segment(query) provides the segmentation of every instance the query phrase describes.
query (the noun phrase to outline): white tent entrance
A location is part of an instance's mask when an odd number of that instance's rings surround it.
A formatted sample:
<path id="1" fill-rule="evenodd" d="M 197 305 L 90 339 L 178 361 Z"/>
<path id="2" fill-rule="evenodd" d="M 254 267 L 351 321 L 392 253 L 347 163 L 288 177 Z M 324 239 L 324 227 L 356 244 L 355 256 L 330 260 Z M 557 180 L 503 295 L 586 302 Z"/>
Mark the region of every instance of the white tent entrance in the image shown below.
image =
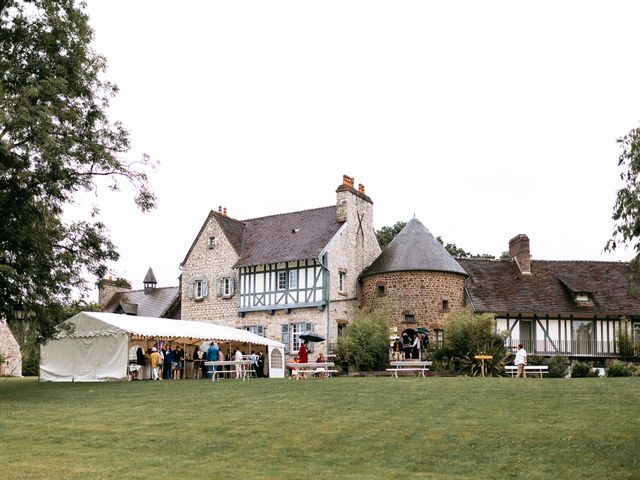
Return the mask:
<path id="1" fill-rule="evenodd" d="M 276 360 L 284 358 L 284 344 L 243 330 L 204 322 L 147 317 L 131 316 L 107 313 L 81 312 L 61 324 L 60 332 L 51 340 L 41 347 L 40 374 L 40 381 L 71 381 L 92 382 L 128 379 L 129 357 L 129 350 L 133 344 L 148 347 L 154 345 L 158 341 L 170 342 L 176 345 L 192 346 L 201 344 L 205 340 L 215 341 L 227 345 L 247 345 L 266 348 L 265 358 L 270 378 L 284 378 L 284 367 Z M 270 364 L 275 358 L 276 364 Z"/>

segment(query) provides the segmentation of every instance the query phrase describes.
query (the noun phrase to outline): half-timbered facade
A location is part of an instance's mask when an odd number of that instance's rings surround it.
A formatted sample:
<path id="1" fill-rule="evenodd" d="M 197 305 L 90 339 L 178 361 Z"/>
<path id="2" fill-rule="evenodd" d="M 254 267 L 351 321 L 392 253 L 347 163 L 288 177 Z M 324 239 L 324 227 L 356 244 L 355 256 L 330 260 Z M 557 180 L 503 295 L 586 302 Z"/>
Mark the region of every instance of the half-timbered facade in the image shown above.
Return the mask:
<path id="1" fill-rule="evenodd" d="M 477 313 L 489 312 L 496 315 L 498 331 L 509 331 L 508 341 L 514 346 L 521 342 L 530 354 L 549 356 L 558 354 L 571 357 L 583 358 L 614 357 L 628 355 L 636 355 L 640 352 L 620 351 L 628 347 L 618 343 L 618 331 L 623 327 L 640 342 L 640 288 L 629 289 L 629 264 L 624 262 L 574 261 L 554 261 L 532 260 L 529 251 L 529 238 L 525 235 L 518 235 L 510 241 L 510 260 L 457 259 L 470 276 L 466 288 L 469 302 Z"/>
<path id="2" fill-rule="evenodd" d="M 358 307 L 358 276 L 380 253 L 373 226 L 373 203 L 360 184 L 356 190 L 352 178 L 345 176 L 336 193 L 337 205 L 240 221 L 228 217 L 223 209 L 210 213 L 182 263 L 182 318 L 205 320 L 246 329 L 283 342 L 290 353 L 298 351 L 300 334 L 311 329 L 328 337 L 327 345 L 334 345 L 339 328 L 353 318 Z"/>

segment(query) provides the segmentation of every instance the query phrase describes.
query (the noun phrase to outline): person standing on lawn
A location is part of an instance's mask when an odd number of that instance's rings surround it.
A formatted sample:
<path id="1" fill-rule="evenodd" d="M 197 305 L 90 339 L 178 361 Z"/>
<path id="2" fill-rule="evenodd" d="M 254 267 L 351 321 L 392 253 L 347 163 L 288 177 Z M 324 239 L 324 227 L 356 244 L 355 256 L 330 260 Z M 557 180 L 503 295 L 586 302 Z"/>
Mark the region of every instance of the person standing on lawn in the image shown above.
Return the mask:
<path id="1" fill-rule="evenodd" d="M 515 361 L 514 363 L 517 368 L 516 378 L 520 377 L 521 378 L 526 378 L 526 373 L 524 369 L 527 363 L 527 353 L 522 344 L 518 344 L 518 349 L 516 353 Z"/>
<path id="2" fill-rule="evenodd" d="M 156 346 L 151 349 L 150 359 L 151 375 L 152 380 L 159 381 L 159 366 L 161 359 L 160 355 L 157 351 Z"/>
<path id="3" fill-rule="evenodd" d="M 414 335 L 413 341 L 411 345 L 411 353 L 412 359 L 419 359 L 420 355 L 421 345 L 420 338 L 417 332 Z"/>
<path id="4" fill-rule="evenodd" d="M 258 364 L 256 375 L 257 373 L 258 378 L 263 378 L 264 376 L 264 371 L 265 359 L 263 351 L 259 351 L 258 355 L 257 366 Z"/>
<path id="5" fill-rule="evenodd" d="M 306 345 L 307 341 L 303 341 L 301 345 L 300 346 L 298 354 L 299 358 L 299 363 L 308 363 L 308 350 Z"/>
<path id="6" fill-rule="evenodd" d="M 207 351 L 207 361 L 218 361 L 220 357 L 220 350 L 216 342 L 211 343 Z M 207 378 L 212 380 L 214 370 L 214 366 L 208 366 L 207 373 Z"/>

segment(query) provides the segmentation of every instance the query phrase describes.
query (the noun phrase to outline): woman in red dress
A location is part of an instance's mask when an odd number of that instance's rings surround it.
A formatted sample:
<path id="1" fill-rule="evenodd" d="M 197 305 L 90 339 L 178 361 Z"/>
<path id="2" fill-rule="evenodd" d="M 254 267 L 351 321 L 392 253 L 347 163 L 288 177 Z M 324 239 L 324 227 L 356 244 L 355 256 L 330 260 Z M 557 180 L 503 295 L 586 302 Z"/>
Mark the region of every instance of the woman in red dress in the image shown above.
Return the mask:
<path id="1" fill-rule="evenodd" d="M 300 363 L 308 363 L 308 351 L 306 345 L 306 341 L 302 341 L 304 342 L 300 345 L 300 348 L 298 354 Z"/>

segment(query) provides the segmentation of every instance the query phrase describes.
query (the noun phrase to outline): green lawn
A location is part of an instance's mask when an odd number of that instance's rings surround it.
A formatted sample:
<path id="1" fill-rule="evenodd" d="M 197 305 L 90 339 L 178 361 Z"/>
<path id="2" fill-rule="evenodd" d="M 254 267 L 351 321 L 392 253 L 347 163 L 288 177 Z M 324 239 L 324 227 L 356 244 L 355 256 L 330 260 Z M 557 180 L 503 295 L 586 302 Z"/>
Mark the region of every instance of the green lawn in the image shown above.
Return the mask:
<path id="1" fill-rule="evenodd" d="M 113 478 L 118 480 L 143 478 L 270 479 L 396 479 L 414 478 L 461 479 L 640 479 L 640 378 L 580 379 L 442 378 L 335 378 L 325 381 L 252 380 L 245 382 L 225 381 L 214 384 L 204 381 L 41 384 L 33 380 L 0 379 L 0 477 L 4 479 L 61 478 Z"/>

